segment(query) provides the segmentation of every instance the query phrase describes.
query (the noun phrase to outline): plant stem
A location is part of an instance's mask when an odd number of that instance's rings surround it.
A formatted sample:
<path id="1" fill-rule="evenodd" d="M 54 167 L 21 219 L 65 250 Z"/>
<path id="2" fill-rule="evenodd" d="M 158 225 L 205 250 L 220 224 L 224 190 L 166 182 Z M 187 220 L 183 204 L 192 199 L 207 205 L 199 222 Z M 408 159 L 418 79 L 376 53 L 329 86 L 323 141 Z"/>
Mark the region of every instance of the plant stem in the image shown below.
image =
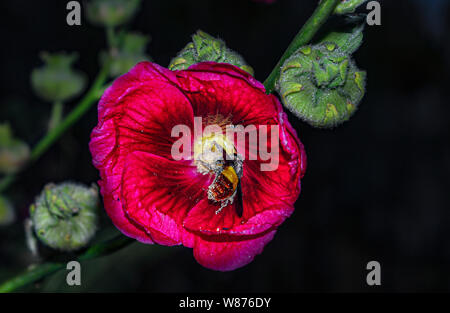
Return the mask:
<path id="1" fill-rule="evenodd" d="M 60 122 L 62 118 L 63 112 L 63 103 L 60 101 L 56 101 L 53 103 L 51 115 L 48 126 L 48 130 L 50 131 L 56 127 Z"/>
<path id="2" fill-rule="evenodd" d="M 84 97 L 68 115 L 55 127 L 48 132 L 34 147 L 31 152 L 28 164 L 29 165 L 39 159 L 43 153 L 47 151 L 65 132 L 69 128 L 74 124 L 89 110 L 92 105 L 99 97 L 99 90 L 101 90 L 107 78 L 109 69 L 109 62 L 107 61 L 99 73 L 91 87 Z M 14 173 L 7 175 L 0 180 L 0 193 L 7 189 L 11 183 L 15 180 L 17 173 Z"/>
<path id="3" fill-rule="evenodd" d="M 0 285 L 0 293 L 4 293 L 11 292 L 21 287 L 37 281 L 66 267 L 66 263 L 59 263 L 50 262 L 36 265 L 32 268 Z M 88 260 L 108 255 L 121 249 L 136 241 L 120 234 L 119 236 L 104 242 L 93 245 L 83 253 L 78 256 L 77 261 L 83 261 Z"/>
<path id="4" fill-rule="evenodd" d="M 37 281 L 41 278 L 56 272 L 64 267 L 64 263 L 44 263 L 37 266 L 19 275 L 8 281 L 7 281 L 0 285 L 0 293 L 6 293 L 11 292 L 21 287 L 29 284 L 33 282 Z"/>
<path id="5" fill-rule="evenodd" d="M 116 39 L 114 27 L 110 26 L 109 25 L 106 29 L 106 31 L 107 43 L 110 49 L 115 48 L 116 46 Z"/>
<path id="6" fill-rule="evenodd" d="M 109 27 L 106 28 L 106 32 L 107 42 L 109 49 L 109 54 L 111 58 L 116 58 L 118 53 L 118 38 L 115 31 L 114 27 L 109 26 Z"/>
<path id="7" fill-rule="evenodd" d="M 4 191 L 14 180 L 15 178 L 15 174 L 11 173 L 7 174 L 0 180 L 0 193 Z"/>
<path id="8" fill-rule="evenodd" d="M 264 84 L 267 93 L 269 94 L 273 91 L 280 74 L 280 68 L 286 60 L 302 46 L 306 44 L 310 41 L 332 13 L 337 5 L 342 0 L 322 0 L 312 15 L 300 30 L 288 47 L 272 71 L 265 81 Z"/>

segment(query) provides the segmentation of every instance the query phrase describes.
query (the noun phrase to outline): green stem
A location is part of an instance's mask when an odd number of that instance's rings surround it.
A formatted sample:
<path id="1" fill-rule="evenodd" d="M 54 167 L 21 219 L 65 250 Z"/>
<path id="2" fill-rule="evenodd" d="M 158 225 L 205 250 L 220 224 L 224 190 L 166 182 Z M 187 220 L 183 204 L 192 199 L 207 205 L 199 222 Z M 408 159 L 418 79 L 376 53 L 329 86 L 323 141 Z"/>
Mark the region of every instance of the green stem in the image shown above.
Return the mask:
<path id="1" fill-rule="evenodd" d="M 0 193 L 7 189 L 7 188 L 15 179 L 15 174 L 11 173 L 6 175 L 0 180 Z"/>
<path id="2" fill-rule="evenodd" d="M 60 101 L 56 101 L 53 103 L 51 115 L 49 122 L 48 129 L 50 131 L 53 129 L 57 126 L 58 126 L 62 118 L 63 112 L 63 103 Z"/>
<path id="3" fill-rule="evenodd" d="M 0 293 L 4 293 L 11 292 L 21 287 L 37 281 L 66 267 L 66 263 L 56 263 L 50 262 L 36 265 L 32 268 L 21 274 L 7 281 L 0 285 Z M 77 261 L 84 261 L 108 255 L 117 251 L 127 246 L 136 240 L 120 235 L 119 236 L 104 242 L 93 245 L 83 253 L 78 256 Z"/>
<path id="4" fill-rule="evenodd" d="M 117 38 L 114 27 L 109 26 L 109 27 L 106 28 L 106 32 L 107 42 L 109 49 L 110 55 L 114 58 L 117 51 Z"/>
<path id="5" fill-rule="evenodd" d="M 114 28 L 110 26 L 106 28 L 106 34 L 108 46 L 111 48 L 111 47 L 115 47 L 115 35 Z"/>
<path id="6" fill-rule="evenodd" d="M 34 147 L 31 152 L 28 165 L 34 162 L 40 158 L 42 154 L 46 152 L 58 139 L 90 109 L 92 105 L 99 97 L 99 90 L 101 90 L 107 78 L 109 69 L 109 62 L 106 62 L 102 69 L 99 73 L 91 87 L 84 97 L 68 115 L 55 127 L 48 132 Z M 0 182 L 0 193 L 7 189 L 16 177 L 16 172 L 5 176 Z"/>
<path id="7" fill-rule="evenodd" d="M 265 81 L 264 85 L 268 94 L 273 92 L 277 80 L 278 80 L 280 73 L 280 68 L 286 60 L 302 46 L 307 44 L 312 39 L 319 29 L 333 12 L 336 6 L 342 0 L 322 0 L 312 15 L 300 30 L 286 50 L 270 74 Z"/>

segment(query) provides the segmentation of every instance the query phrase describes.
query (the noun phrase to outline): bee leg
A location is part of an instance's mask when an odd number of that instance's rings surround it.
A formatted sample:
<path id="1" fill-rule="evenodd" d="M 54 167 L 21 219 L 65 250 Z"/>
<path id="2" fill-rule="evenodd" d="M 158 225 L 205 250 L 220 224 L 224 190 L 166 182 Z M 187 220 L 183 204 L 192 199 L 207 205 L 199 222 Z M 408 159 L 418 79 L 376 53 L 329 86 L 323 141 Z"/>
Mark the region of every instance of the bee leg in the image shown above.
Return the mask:
<path id="1" fill-rule="evenodd" d="M 220 213 L 223 209 L 224 208 L 228 205 L 228 200 L 224 201 L 221 203 L 221 204 L 220 208 L 217 210 L 215 212 L 216 215 Z"/>
<path id="2" fill-rule="evenodd" d="M 232 197 L 225 200 L 221 202 L 221 205 L 219 209 L 215 211 L 215 214 L 219 214 L 224 208 L 230 204 L 234 203 L 233 202 L 233 195 Z"/>

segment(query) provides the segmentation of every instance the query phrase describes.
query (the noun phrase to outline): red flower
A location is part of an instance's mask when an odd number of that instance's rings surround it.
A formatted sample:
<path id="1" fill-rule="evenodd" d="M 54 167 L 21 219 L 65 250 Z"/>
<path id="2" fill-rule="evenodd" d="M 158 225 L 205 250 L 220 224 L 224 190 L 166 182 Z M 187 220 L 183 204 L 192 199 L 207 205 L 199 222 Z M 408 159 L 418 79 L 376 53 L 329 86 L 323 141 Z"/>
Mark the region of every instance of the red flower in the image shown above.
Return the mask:
<path id="1" fill-rule="evenodd" d="M 138 64 L 126 74 L 118 78 L 102 97 L 98 107 L 99 122 L 92 132 L 90 146 L 94 165 L 100 170 L 101 178 L 99 182 L 104 200 L 105 209 L 115 225 L 126 235 L 145 243 L 156 243 L 164 245 L 182 245 L 193 248 L 195 257 L 199 263 L 206 267 L 217 270 L 232 270 L 248 264 L 274 236 L 277 228 L 294 210 L 293 205 L 300 192 L 300 180 L 306 168 L 306 157 L 303 147 L 276 97 L 265 94 L 264 87 L 249 74 L 232 65 L 209 62 L 196 64 L 184 71 L 171 71 L 149 62 L 143 62 Z M 177 160 L 171 152 L 179 137 L 172 137 L 172 131 L 176 125 L 186 125 L 192 130 L 194 126 L 194 117 L 202 117 L 201 130 L 210 124 L 225 125 L 257 125 L 256 133 L 260 133 L 261 125 L 278 125 L 280 150 L 271 171 L 261 171 L 261 165 L 268 164 L 248 145 L 239 151 L 238 138 L 232 144 L 225 139 L 219 144 L 227 152 L 236 151 L 243 161 L 228 168 L 229 173 L 223 172 L 222 181 L 215 180 L 222 170 L 213 171 L 213 163 L 203 162 L 197 158 Z M 210 137 L 194 137 L 188 138 L 194 145 L 193 154 L 197 153 L 196 142 L 211 143 Z M 222 191 L 236 191 L 226 201 L 218 200 Z M 241 184 L 242 196 L 241 201 L 242 211 L 236 190 L 237 182 Z M 268 134 L 267 142 L 270 151 L 271 139 Z"/>

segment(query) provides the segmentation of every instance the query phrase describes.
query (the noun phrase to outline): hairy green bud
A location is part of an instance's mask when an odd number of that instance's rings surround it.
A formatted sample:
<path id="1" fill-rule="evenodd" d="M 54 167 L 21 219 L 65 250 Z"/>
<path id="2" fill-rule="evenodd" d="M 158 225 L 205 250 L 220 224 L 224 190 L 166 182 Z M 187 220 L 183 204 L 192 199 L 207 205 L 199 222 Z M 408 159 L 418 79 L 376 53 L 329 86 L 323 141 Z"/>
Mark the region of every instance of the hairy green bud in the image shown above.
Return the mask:
<path id="1" fill-rule="evenodd" d="M 196 63 L 209 61 L 221 63 L 228 63 L 238 67 L 252 75 L 254 74 L 253 68 L 246 63 L 242 56 L 228 48 L 222 40 L 217 39 L 206 33 L 200 30 L 192 36 L 192 41 L 187 44 L 169 64 L 169 69 L 174 70 L 183 70 Z"/>
<path id="2" fill-rule="evenodd" d="M 140 5 L 141 0 L 92 0 L 86 3 L 86 7 L 87 17 L 90 22 L 96 25 L 110 27 L 114 27 L 123 24 L 132 18 L 137 11 Z"/>
<path id="3" fill-rule="evenodd" d="M 82 73 L 71 68 L 73 63 L 78 57 L 76 53 L 72 53 L 70 54 L 63 52 L 51 54 L 43 51 L 40 56 L 44 62 L 44 66 L 33 70 L 31 74 L 31 85 L 38 96 L 47 101 L 54 102 L 58 101 L 63 102 L 79 95 L 83 90 L 86 84 L 86 76 Z"/>
<path id="4" fill-rule="evenodd" d="M 71 251 L 79 249 L 86 246 L 96 232 L 98 215 L 97 213 L 99 200 L 97 187 L 93 185 L 89 188 L 84 185 L 68 182 L 55 185 L 52 183 L 46 185 L 41 193 L 36 199 L 35 203 L 30 206 L 30 216 L 34 231 L 38 239 L 48 246 L 52 248 L 64 251 Z"/>
<path id="5" fill-rule="evenodd" d="M 277 86 L 277 90 L 280 95 L 285 106 L 297 116 L 315 127 L 328 128 L 336 126 L 349 119 L 356 109 L 364 94 L 366 73 L 358 69 L 349 55 L 342 52 L 335 43 L 329 42 L 316 45 L 303 47 L 286 60 L 281 69 L 281 74 Z"/>

